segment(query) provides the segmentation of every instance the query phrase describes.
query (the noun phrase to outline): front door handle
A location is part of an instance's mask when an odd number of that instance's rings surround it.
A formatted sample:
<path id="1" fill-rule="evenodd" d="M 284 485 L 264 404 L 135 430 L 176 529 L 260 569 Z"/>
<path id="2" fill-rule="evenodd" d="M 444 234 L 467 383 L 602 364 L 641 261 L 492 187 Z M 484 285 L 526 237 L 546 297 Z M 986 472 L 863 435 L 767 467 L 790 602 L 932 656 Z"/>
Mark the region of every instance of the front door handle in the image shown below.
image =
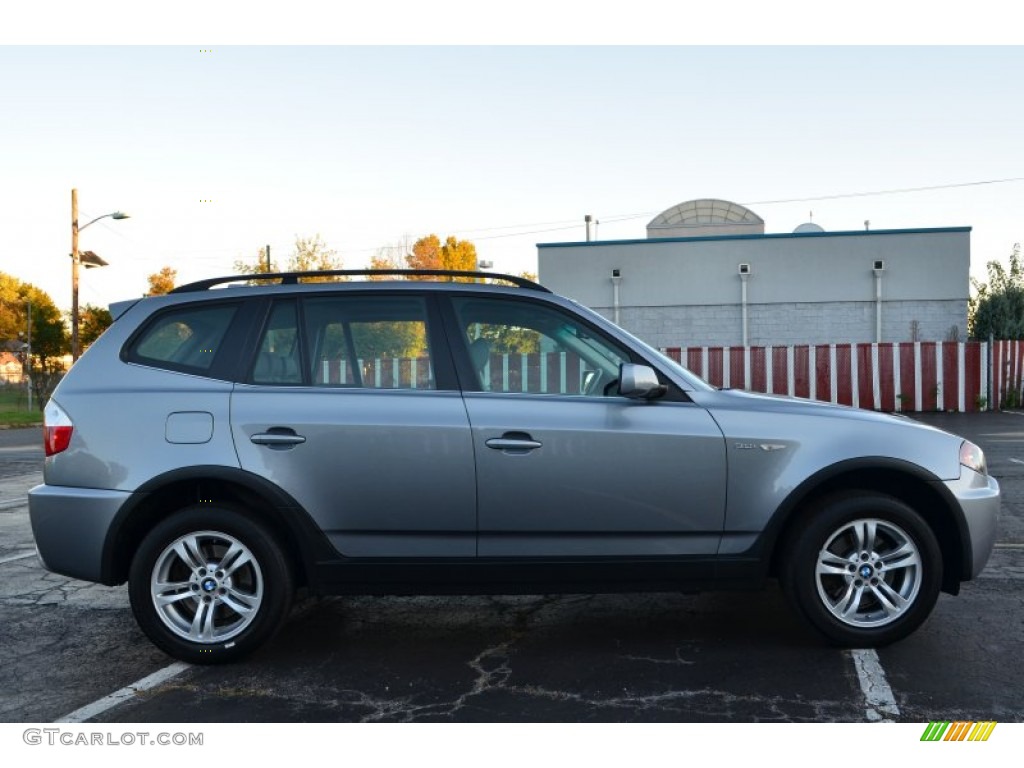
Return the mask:
<path id="1" fill-rule="evenodd" d="M 253 434 L 250 438 L 251 442 L 258 445 L 265 445 L 271 448 L 282 449 L 289 448 L 295 445 L 305 443 L 306 437 L 297 434 L 290 428 L 277 428 L 272 428 L 266 432 Z"/>
<path id="2" fill-rule="evenodd" d="M 542 447 L 542 443 L 533 439 L 529 434 L 520 432 L 508 432 L 499 438 L 490 438 L 484 442 L 490 448 L 505 451 L 519 453 L 525 453 L 536 449 Z"/>

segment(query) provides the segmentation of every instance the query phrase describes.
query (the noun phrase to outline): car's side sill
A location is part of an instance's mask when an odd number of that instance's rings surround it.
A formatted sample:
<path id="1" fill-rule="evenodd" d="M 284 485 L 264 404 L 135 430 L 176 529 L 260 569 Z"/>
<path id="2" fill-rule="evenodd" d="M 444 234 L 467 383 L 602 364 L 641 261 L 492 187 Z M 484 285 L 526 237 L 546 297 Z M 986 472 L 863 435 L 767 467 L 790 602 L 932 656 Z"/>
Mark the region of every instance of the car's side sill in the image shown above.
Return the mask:
<path id="1" fill-rule="evenodd" d="M 693 591 L 758 587 L 763 583 L 763 570 L 755 559 L 735 558 L 726 559 L 703 558 L 639 558 L 626 560 L 584 559 L 545 560 L 445 559 L 408 561 L 390 560 L 321 562 L 316 565 L 312 592 L 324 594 L 411 595 L 481 594 L 607 593 L 643 591 Z"/>

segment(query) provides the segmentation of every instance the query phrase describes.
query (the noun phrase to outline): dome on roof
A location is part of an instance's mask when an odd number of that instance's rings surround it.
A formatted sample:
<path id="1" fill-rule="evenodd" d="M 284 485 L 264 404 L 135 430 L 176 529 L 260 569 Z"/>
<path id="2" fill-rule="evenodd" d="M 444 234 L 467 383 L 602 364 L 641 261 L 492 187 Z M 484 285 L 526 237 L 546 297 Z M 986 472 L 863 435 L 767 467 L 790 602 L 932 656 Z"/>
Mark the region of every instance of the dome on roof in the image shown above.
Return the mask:
<path id="1" fill-rule="evenodd" d="M 649 222 L 647 226 L 648 238 L 741 234 L 764 234 L 764 221 L 749 209 L 736 203 L 719 199 L 698 199 L 682 203 L 665 210 Z"/>
<path id="2" fill-rule="evenodd" d="M 822 232 L 826 231 L 820 226 L 812 222 L 806 222 L 796 227 L 793 232 L 796 233 Z"/>

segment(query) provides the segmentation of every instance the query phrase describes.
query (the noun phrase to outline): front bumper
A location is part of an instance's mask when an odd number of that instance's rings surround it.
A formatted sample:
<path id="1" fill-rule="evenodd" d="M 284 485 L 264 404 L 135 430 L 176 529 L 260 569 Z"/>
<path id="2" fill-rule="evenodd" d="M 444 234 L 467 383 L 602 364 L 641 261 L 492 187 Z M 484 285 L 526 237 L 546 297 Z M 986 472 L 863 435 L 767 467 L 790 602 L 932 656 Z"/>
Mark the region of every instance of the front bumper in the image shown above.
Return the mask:
<path id="1" fill-rule="evenodd" d="M 994 478 L 963 467 L 959 479 L 945 482 L 946 487 L 954 497 L 962 512 L 967 538 L 964 548 L 965 559 L 962 580 L 968 580 L 977 577 L 989 559 L 996 540 L 998 515 L 1000 504 L 1000 486 Z"/>
<path id="2" fill-rule="evenodd" d="M 93 582 L 103 582 L 102 565 L 104 546 L 115 517 L 131 494 L 119 491 L 44 485 L 35 486 L 28 494 L 30 519 L 40 560 L 47 570 L 75 578 Z"/>

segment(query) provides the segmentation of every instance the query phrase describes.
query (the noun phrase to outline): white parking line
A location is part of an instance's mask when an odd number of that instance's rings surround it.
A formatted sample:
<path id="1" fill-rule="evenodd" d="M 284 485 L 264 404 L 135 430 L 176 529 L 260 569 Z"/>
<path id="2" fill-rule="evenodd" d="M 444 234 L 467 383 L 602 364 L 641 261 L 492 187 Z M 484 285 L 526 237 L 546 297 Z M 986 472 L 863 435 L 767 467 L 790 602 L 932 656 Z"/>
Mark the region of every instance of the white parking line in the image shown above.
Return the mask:
<path id="1" fill-rule="evenodd" d="M 35 556 L 36 553 L 33 551 L 0 558 L 0 565 L 20 560 L 29 558 Z"/>
<path id="2" fill-rule="evenodd" d="M 876 722 L 880 721 L 889 722 L 900 716 L 900 711 L 888 682 L 876 651 L 872 649 L 855 649 L 850 652 L 856 668 L 861 689 L 865 699 L 866 707 L 865 714 L 868 721 Z"/>
<path id="3" fill-rule="evenodd" d="M 1017 464 L 1024 465 L 1024 460 L 1022 460 L 1015 458 L 1012 457 L 1008 458 L 1009 461 Z"/>
<path id="4" fill-rule="evenodd" d="M 53 721 L 57 723 L 82 723 L 120 704 L 135 698 L 139 693 L 153 688 L 164 683 L 191 668 L 191 665 L 183 662 L 176 662 L 113 693 Z"/>

